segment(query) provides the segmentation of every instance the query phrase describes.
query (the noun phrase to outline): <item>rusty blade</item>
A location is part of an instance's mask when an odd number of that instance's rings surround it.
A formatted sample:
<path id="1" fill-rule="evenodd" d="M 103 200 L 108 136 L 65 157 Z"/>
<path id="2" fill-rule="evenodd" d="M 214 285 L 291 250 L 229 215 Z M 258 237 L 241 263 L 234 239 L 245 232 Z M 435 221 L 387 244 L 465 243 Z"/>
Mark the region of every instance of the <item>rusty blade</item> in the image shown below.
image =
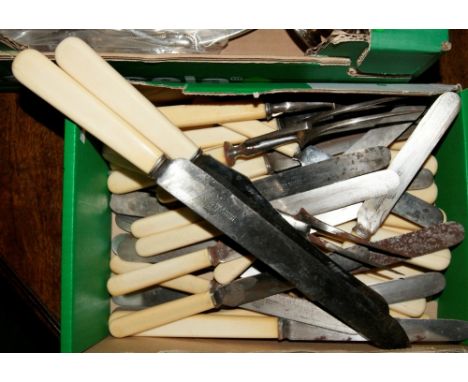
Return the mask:
<path id="1" fill-rule="evenodd" d="M 404 250 L 412 257 L 430 253 L 440 249 L 448 248 L 458 244 L 464 239 L 464 227 L 460 224 L 456 222 L 447 222 L 432 226 L 413 232 L 377 241 L 380 248 L 390 248 L 400 251 Z"/>
<path id="2" fill-rule="evenodd" d="M 378 251 L 408 258 L 411 258 L 454 246 L 462 241 L 464 237 L 464 229 L 461 224 L 454 222 L 441 223 L 413 232 L 373 242 L 356 236 L 340 229 L 332 226 L 308 214 L 305 210 L 301 210 L 295 217 L 295 218 L 308 224 L 310 228 L 314 229 L 325 235 L 340 241 L 349 241 Z"/>
<path id="3" fill-rule="evenodd" d="M 355 265 L 353 271 L 357 270 L 361 271 L 363 269 L 362 264 L 372 267 L 379 268 L 383 268 L 402 261 L 403 260 L 399 257 L 392 256 L 370 251 L 366 248 L 362 246 L 354 246 L 350 248 L 343 248 L 338 245 L 329 242 L 313 234 L 309 234 L 308 237 L 311 242 L 324 249 L 332 252 L 331 258 L 344 268 L 350 268 L 346 265 L 343 266 L 343 262 L 342 255 L 349 259 L 359 262 L 360 263 Z M 368 266 L 363 268 L 368 269 Z"/>

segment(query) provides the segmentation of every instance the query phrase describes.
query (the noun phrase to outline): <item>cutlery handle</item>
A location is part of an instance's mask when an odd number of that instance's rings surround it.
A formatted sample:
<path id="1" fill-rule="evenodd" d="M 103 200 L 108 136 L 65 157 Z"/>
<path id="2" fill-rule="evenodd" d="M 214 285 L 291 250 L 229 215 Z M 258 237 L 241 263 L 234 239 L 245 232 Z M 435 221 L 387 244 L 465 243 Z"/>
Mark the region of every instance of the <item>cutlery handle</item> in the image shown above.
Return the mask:
<path id="1" fill-rule="evenodd" d="M 247 269 L 253 264 L 254 258 L 250 256 L 242 256 L 238 258 L 224 263 L 217 264 L 214 270 L 214 279 L 220 284 L 224 285 L 228 284 L 234 280 L 238 277 Z"/>
<path id="2" fill-rule="evenodd" d="M 137 173 L 123 169 L 119 169 L 112 172 L 108 180 L 109 191 L 120 194 L 130 192 L 145 188 L 155 184 L 154 180 L 142 173 Z M 252 179 L 267 174 L 268 170 L 263 157 L 260 157 L 242 161 L 239 160 L 233 167 L 235 170 Z M 218 148 L 214 149 L 208 150 L 205 153 L 224 163 L 224 153 L 222 148 Z M 176 201 L 173 197 L 170 201 Z"/>
<path id="3" fill-rule="evenodd" d="M 156 147 L 92 95 L 68 75 L 37 50 L 27 49 L 18 54 L 12 64 L 12 71 L 17 80 L 61 112 L 121 155 L 145 173 L 149 173 L 158 161 L 162 154 Z"/>
<path id="4" fill-rule="evenodd" d="M 139 219 L 134 222 L 131 227 L 131 232 L 135 237 L 140 238 L 159 233 L 180 228 L 200 221 L 203 219 L 188 208 L 179 208 L 177 209 L 168 211 L 145 217 L 146 218 Z"/>
<path id="5" fill-rule="evenodd" d="M 114 336 L 119 338 L 129 336 L 179 320 L 214 308 L 215 304 L 211 292 L 206 292 L 186 297 L 141 310 L 110 321 L 109 326 L 110 333 Z"/>
<path id="6" fill-rule="evenodd" d="M 136 241 L 136 252 L 141 256 L 150 256 L 166 252 L 175 249 L 213 238 L 220 235 L 221 233 L 207 222 L 205 221 L 201 221 L 193 224 L 176 229 L 155 234 L 141 238 Z"/>
<path id="7" fill-rule="evenodd" d="M 177 277 L 191 273 L 198 270 L 206 268 L 212 265 L 211 257 L 207 249 L 203 249 L 192 253 L 150 265 L 149 266 L 129 272 L 113 276 L 107 281 L 107 289 L 112 296 L 118 296 L 129 293 L 176 278 Z"/>
<path id="8" fill-rule="evenodd" d="M 187 274 L 161 283 L 161 286 L 192 294 L 205 292 L 210 290 L 211 286 L 211 281 L 195 275 Z M 129 262 L 121 259 L 117 256 L 112 256 L 110 267 L 112 271 L 117 274 L 121 274 L 144 268 L 151 266 L 151 264 L 149 263 Z"/>
<path id="9" fill-rule="evenodd" d="M 203 149 L 214 147 L 222 146 L 224 142 L 239 143 L 245 140 L 246 137 L 227 128 L 220 126 L 218 127 L 214 127 L 204 128 L 200 129 L 188 130 L 184 132 L 186 136 L 190 139 L 199 147 Z"/>
<path id="10" fill-rule="evenodd" d="M 121 168 L 117 170 L 113 170 L 110 174 L 107 180 L 107 186 L 110 192 L 117 194 L 122 194 L 139 190 L 154 185 L 154 180 L 147 176 L 142 173 L 138 173 Z"/>
<path id="11" fill-rule="evenodd" d="M 58 65 L 85 88 L 93 94 L 118 115 L 127 122 L 155 145 L 162 150 L 165 155 L 170 158 L 181 158 L 192 159 L 200 149 L 175 126 L 144 96 L 83 41 L 75 37 L 70 37 L 65 39 L 56 47 L 55 56 Z"/>
<path id="12" fill-rule="evenodd" d="M 262 339 L 278 339 L 278 318 L 274 317 L 257 317 L 235 316 L 199 314 L 152 329 L 136 334 L 139 336 L 164 337 L 218 338 L 236 338 L 245 339 L 249 338 Z"/>
<path id="13" fill-rule="evenodd" d="M 215 124 L 221 124 L 226 122 L 239 121 L 262 119 L 266 118 L 265 105 L 261 103 L 243 102 L 234 102 L 232 103 L 219 103 L 192 105 L 183 105 L 160 107 L 160 112 L 175 125 L 182 129 L 185 128 L 204 126 Z"/>

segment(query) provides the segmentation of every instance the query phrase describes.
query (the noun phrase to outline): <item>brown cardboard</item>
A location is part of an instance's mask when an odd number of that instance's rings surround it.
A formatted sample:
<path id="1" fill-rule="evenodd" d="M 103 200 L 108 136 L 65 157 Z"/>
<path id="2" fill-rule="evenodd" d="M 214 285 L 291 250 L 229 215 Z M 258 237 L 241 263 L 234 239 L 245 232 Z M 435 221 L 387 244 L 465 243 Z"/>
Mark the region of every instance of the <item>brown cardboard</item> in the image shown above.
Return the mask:
<path id="1" fill-rule="evenodd" d="M 128 352 L 137 353 L 246 353 L 318 353 L 341 353 L 345 352 L 356 353 L 376 353 L 384 351 L 366 343 L 318 343 L 269 340 L 251 340 L 209 339 L 162 338 L 151 338 L 131 337 L 120 339 L 108 337 L 87 350 L 87 352 L 98 353 Z M 456 352 L 464 353 L 468 352 L 468 346 L 445 344 L 415 344 L 408 348 L 395 350 L 391 352 L 411 353 L 416 352 L 424 353 L 443 352 Z"/>

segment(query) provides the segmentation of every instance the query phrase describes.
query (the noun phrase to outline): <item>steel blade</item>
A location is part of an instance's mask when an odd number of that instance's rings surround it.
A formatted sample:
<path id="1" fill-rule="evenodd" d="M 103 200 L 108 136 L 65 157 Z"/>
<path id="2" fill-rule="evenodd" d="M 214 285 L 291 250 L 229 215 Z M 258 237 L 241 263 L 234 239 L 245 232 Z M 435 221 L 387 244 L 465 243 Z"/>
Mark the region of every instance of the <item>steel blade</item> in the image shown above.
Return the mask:
<path id="1" fill-rule="evenodd" d="M 112 301 L 120 307 L 129 310 L 137 310 L 171 301 L 188 296 L 188 294 L 167 288 L 156 286 L 141 292 L 112 297 Z"/>
<path id="2" fill-rule="evenodd" d="M 118 227 L 127 232 L 131 232 L 131 225 L 141 217 L 136 216 L 120 214 L 116 214 L 115 217 L 115 222 Z"/>
<path id="3" fill-rule="evenodd" d="M 192 162 L 181 159 L 165 161 L 153 175 L 159 185 L 243 247 L 254 256 L 266 264 L 293 285 L 307 297 L 316 301 L 337 317 L 367 337 L 379 346 L 387 348 L 406 346 L 407 338 L 401 328 L 388 313 L 388 306 L 380 296 L 349 274 L 342 270 L 285 221 L 258 192 L 249 180 L 240 174 L 227 168 L 212 158 L 202 155 Z"/>
<path id="4" fill-rule="evenodd" d="M 303 298 L 296 297 L 292 297 L 286 294 L 278 294 L 273 296 L 268 297 L 243 304 L 239 307 L 249 310 L 324 328 L 335 330 L 344 333 L 355 333 L 350 328 L 311 302 Z M 388 304 L 390 304 L 419 298 L 423 298 L 434 295 L 442 291 L 445 286 L 445 279 L 442 274 L 435 272 L 429 272 L 429 273 L 412 277 L 371 285 L 370 287 L 382 296 Z"/>
<path id="5" fill-rule="evenodd" d="M 396 319 L 404 329 L 407 335 L 412 343 L 423 342 L 460 342 L 468 339 L 468 321 L 444 319 Z M 289 320 L 280 320 L 280 328 L 281 338 L 292 340 L 307 341 L 323 341 L 358 342 L 367 341 L 364 337 L 356 333 L 354 334 L 340 332 L 326 329 Z"/>
<path id="6" fill-rule="evenodd" d="M 430 186 L 431 186 L 434 181 L 434 176 L 430 170 L 423 168 L 418 172 L 416 176 L 413 180 L 408 186 L 408 190 L 418 190 L 426 188 Z"/>
<path id="7" fill-rule="evenodd" d="M 113 212 L 120 214 L 130 215 L 142 217 L 168 211 L 170 209 L 159 203 L 156 198 L 152 194 L 145 192 L 130 192 L 132 193 L 120 194 L 111 194 L 110 207 Z"/>
<path id="8" fill-rule="evenodd" d="M 332 158 L 316 163 L 281 172 L 259 180 L 255 181 L 254 184 L 257 189 L 263 196 L 269 200 L 273 200 L 285 196 L 299 193 L 347 179 L 382 169 L 388 166 L 390 159 L 390 153 L 388 149 L 381 147 L 374 147 L 343 155 Z"/>
<path id="9" fill-rule="evenodd" d="M 424 201 L 417 197 L 406 192 L 401 195 L 391 211 L 394 214 L 413 223 L 422 227 L 428 227 L 432 225 L 438 224 L 443 222 L 444 218 L 442 211 L 435 206 Z"/>

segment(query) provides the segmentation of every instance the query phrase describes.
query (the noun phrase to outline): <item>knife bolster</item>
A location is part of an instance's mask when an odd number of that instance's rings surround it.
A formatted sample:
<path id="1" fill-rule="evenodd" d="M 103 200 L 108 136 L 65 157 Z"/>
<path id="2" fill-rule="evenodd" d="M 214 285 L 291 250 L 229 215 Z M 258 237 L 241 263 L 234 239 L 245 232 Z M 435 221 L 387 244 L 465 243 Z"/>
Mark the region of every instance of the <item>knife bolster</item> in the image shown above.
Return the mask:
<path id="1" fill-rule="evenodd" d="M 168 158 L 164 155 L 160 156 L 156 163 L 153 166 L 149 173 L 149 176 L 154 179 L 156 180 L 158 177 L 160 172 L 163 172 L 168 162 Z"/>

